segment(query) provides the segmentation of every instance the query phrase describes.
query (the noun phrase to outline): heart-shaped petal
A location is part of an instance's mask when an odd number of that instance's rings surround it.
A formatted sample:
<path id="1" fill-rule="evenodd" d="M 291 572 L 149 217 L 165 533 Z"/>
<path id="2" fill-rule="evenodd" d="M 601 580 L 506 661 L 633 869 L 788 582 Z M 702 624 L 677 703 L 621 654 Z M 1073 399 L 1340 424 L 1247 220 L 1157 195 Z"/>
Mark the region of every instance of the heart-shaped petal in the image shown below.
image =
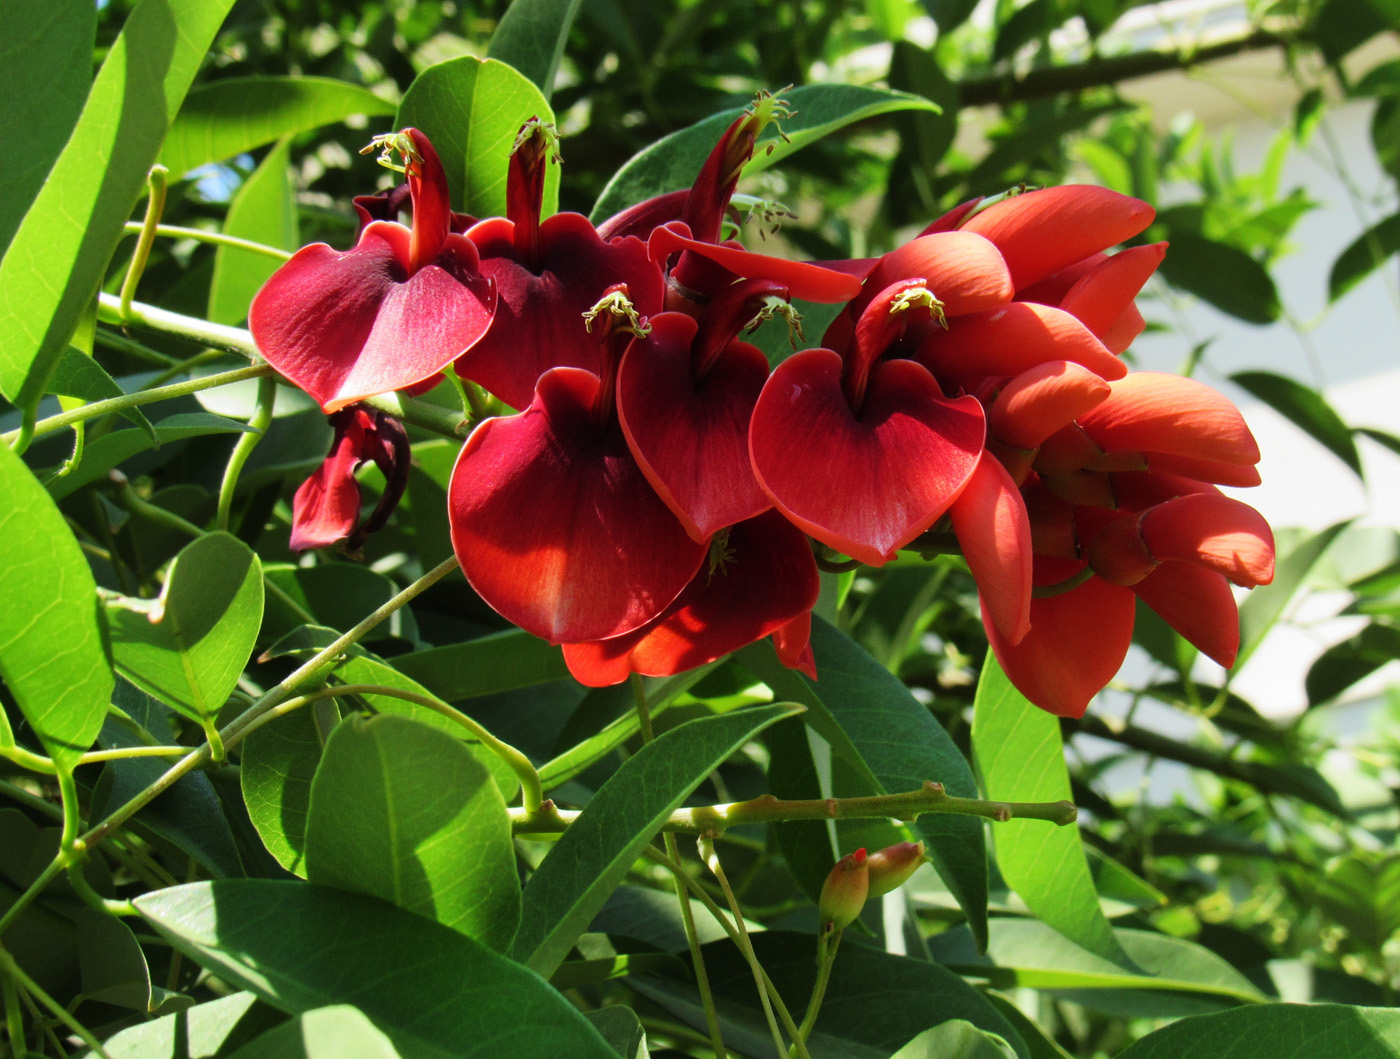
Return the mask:
<path id="1" fill-rule="evenodd" d="M 775 512 L 770 511 L 729 528 L 721 559 L 702 569 L 659 619 L 631 633 L 601 641 L 564 645 L 564 655 L 571 671 L 581 683 L 598 687 L 618 683 L 634 672 L 650 676 L 667 676 L 698 667 L 773 633 L 811 611 L 821 585 L 806 535 Z"/>
<path id="2" fill-rule="evenodd" d="M 619 368 L 617 398 L 619 418 L 631 449 L 648 480 L 696 541 L 703 542 L 720 529 L 754 516 L 772 506 L 754 478 L 748 450 L 748 430 L 753 408 L 768 376 L 768 362 L 759 349 L 738 341 L 727 344 L 701 380 L 693 378 L 692 341 L 696 333 L 696 321 L 682 313 L 663 313 L 651 319 L 651 334 L 632 343 Z"/>
<path id="3" fill-rule="evenodd" d="M 871 373 L 861 413 L 854 413 L 841 387 L 843 360 L 830 350 L 816 349 L 796 354 L 777 367 L 759 398 L 750 427 L 750 452 L 761 487 L 789 519 L 820 541 L 869 565 L 880 565 L 939 518 L 956 499 L 975 469 L 986 436 L 981 404 L 969 397 L 948 401 L 926 370 L 909 360 L 880 363 Z"/>
<path id="4" fill-rule="evenodd" d="M 481 272 L 495 281 L 499 294 L 496 316 L 488 333 L 455 366 L 459 374 L 478 383 L 513 408 L 525 408 L 532 400 L 537 379 L 550 368 L 568 366 L 599 373 L 601 345 L 586 329 L 583 316 L 611 285 L 626 284 L 629 299 L 643 317 L 661 310 L 663 281 L 660 271 L 648 260 L 645 245 L 633 237 L 605 243 L 582 215 L 562 212 L 541 223 L 538 235 L 539 266 L 533 270 L 522 264 L 514 248 L 514 224 L 500 217 L 481 222 L 467 233 L 481 251 Z"/>
<path id="5" fill-rule="evenodd" d="M 559 368 L 542 375 L 533 401 L 525 413 L 486 421 L 473 432 L 455 464 L 449 492 L 449 513 L 454 550 L 470 583 L 487 603 L 518 626 L 553 643 L 602 639 L 626 633 L 655 618 L 681 592 L 704 560 L 706 547 L 693 541 L 646 481 L 615 420 L 599 423 L 592 412 L 600 380 L 577 368 Z"/>

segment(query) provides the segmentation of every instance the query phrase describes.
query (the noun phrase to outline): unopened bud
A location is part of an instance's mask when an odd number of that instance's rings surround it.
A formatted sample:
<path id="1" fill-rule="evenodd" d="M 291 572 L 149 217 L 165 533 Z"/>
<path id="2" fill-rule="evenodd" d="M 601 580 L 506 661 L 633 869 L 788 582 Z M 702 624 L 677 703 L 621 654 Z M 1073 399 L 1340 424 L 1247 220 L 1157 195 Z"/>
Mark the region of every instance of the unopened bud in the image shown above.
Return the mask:
<path id="1" fill-rule="evenodd" d="M 875 897 L 892 891 L 902 885 L 924 861 L 925 847 L 921 841 L 916 843 L 904 842 L 891 845 L 867 857 L 868 887 L 868 897 Z"/>
<path id="2" fill-rule="evenodd" d="M 830 924 L 831 929 L 840 930 L 852 923 L 859 915 L 866 899 L 869 887 L 868 860 L 866 850 L 862 848 L 838 861 L 829 874 L 823 885 L 818 904 L 820 917 L 823 924 Z"/>

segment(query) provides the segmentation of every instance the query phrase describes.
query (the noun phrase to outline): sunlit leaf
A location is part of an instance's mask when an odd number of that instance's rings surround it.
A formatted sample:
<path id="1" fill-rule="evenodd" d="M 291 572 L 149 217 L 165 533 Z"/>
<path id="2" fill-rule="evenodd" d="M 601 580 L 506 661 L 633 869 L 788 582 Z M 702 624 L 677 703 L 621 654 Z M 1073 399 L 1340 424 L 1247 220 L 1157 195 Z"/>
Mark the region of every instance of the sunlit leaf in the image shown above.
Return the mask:
<path id="1" fill-rule="evenodd" d="M 1249 371 L 1232 374 L 1231 380 L 1271 407 L 1311 436 L 1345 463 L 1357 476 L 1362 477 L 1360 458 L 1350 429 L 1320 393 L 1288 377 L 1269 372 Z"/>
<path id="2" fill-rule="evenodd" d="M 582 0 L 513 0 L 498 23 L 487 50 L 487 57 L 509 64 L 537 86 L 547 101 L 551 96 L 555 77 L 571 27 Z"/>

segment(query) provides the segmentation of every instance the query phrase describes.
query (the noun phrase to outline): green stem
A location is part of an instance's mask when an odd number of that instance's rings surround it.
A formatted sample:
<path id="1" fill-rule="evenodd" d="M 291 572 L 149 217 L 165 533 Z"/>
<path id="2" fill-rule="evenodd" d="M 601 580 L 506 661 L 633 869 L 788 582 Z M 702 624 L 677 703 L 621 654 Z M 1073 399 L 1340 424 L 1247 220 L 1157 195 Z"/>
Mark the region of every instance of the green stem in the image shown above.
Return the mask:
<path id="1" fill-rule="evenodd" d="M 949 796 L 940 784 L 929 781 L 916 791 L 870 796 L 825 799 L 783 800 L 767 795 L 741 802 L 674 810 L 662 827 L 668 833 L 706 834 L 742 824 L 814 820 L 891 818 L 910 822 L 927 813 L 975 816 L 1002 823 L 1012 819 L 1036 819 L 1063 826 L 1077 821 L 1077 808 L 1069 801 L 1043 802 L 1007 802 Z M 516 832 L 546 834 L 567 829 L 582 811 L 550 809 L 548 813 L 532 815 L 511 808 L 512 826 Z"/>
<path id="2" fill-rule="evenodd" d="M 137 286 L 147 264 L 154 241 L 159 221 L 165 206 L 167 186 L 165 167 L 158 164 L 152 167 L 148 175 L 149 196 L 145 218 L 139 228 L 140 234 L 119 294 L 119 308 L 123 320 L 128 316 Z"/>
<path id="3" fill-rule="evenodd" d="M 30 809 L 48 816 L 57 821 L 61 821 L 63 811 L 49 801 L 24 789 L 17 785 L 0 779 L 0 794 Z"/>
<path id="4" fill-rule="evenodd" d="M 0 746 L 0 757 L 5 759 L 29 771 L 46 775 L 56 775 L 57 771 L 52 759 L 35 753 L 19 746 Z"/>
<path id="5" fill-rule="evenodd" d="M 798 1040 L 805 1042 L 816 1022 L 828 983 L 837 948 L 842 935 L 839 930 L 821 933 L 818 938 L 818 973 L 803 1021 L 798 1030 Z"/>
<path id="6" fill-rule="evenodd" d="M 167 368 L 182 363 L 178 358 L 159 352 L 116 331 L 106 328 L 96 328 L 94 335 L 95 345 Z"/>
<path id="7" fill-rule="evenodd" d="M 741 907 L 723 869 L 715 848 L 713 835 L 707 834 L 700 837 L 697 842 L 700 855 L 719 883 L 732 912 L 739 939 L 739 947 L 752 972 L 763 1010 L 774 1042 L 777 1059 L 784 1059 L 787 1054 L 764 983 L 765 970 L 756 955 L 746 928 Z"/>
<path id="8" fill-rule="evenodd" d="M 675 887 L 685 932 L 713 1050 L 717 1059 L 727 1059 L 707 972 L 685 885 L 679 876 L 684 874 L 678 845 L 673 834 L 662 833 L 666 857 L 676 865 L 678 874 L 675 880 Z M 630 680 L 643 744 L 653 741 L 654 733 L 644 684 L 640 675 L 633 672 Z"/>
<path id="9" fill-rule="evenodd" d="M 115 498 L 117 504 L 130 512 L 195 538 L 205 536 L 204 530 L 180 516 L 148 501 L 139 496 L 124 475 L 117 471 L 110 472 L 117 487 Z"/>
<path id="10" fill-rule="evenodd" d="M 270 375 L 265 375 L 259 379 L 255 410 L 249 421 L 250 432 L 240 435 L 230 456 L 222 481 L 218 500 L 216 526 L 219 531 L 228 531 L 230 514 L 239 476 L 248 458 L 264 435 L 271 421 L 277 389 L 276 380 Z"/>
<path id="11" fill-rule="evenodd" d="M 429 402 L 416 399 L 392 392 L 366 398 L 360 403 L 388 413 L 404 422 L 454 440 L 460 440 L 470 433 L 475 423 L 460 412 L 438 406 Z"/>
<path id="12" fill-rule="evenodd" d="M 252 361 L 261 358 L 250 333 L 245 329 L 219 324 L 173 312 L 143 303 L 133 302 L 124 317 L 119 297 L 100 292 L 98 302 L 98 321 L 119 325 L 135 325 L 185 340 L 195 344 L 243 355 Z"/>
<path id="13" fill-rule="evenodd" d="M 278 709 L 286 713 L 311 702 L 327 698 L 369 695 L 379 695 L 407 701 L 439 713 L 470 731 L 483 746 L 501 759 L 515 774 L 522 787 L 522 812 L 532 816 L 543 811 L 543 790 L 539 774 L 525 754 L 497 737 L 473 718 L 436 698 L 384 685 L 370 684 L 345 684 L 320 689 L 284 702 Z M 241 740 L 265 722 L 262 717 L 238 733 L 237 740 Z M 263 716 L 268 720 L 273 719 L 270 713 Z"/>
<path id="14" fill-rule="evenodd" d="M 24 1031 L 23 1014 L 15 981 L 10 976 L 0 976 L 0 993 L 3 997 L 7 1034 L 12 1055 L 16 1057 L 25 1057 L 28 1053 Z"/>
<path id="15" fill-rule="evenodd" d="M 83 1041 L 100 1059 L 111 1059 L 110 1055 L 96 1037 L 61 1005 L 51 997 L 25 973 L 8 951 L 0 947 L 0 973 L 9 978 L 49 1011 Z"/>
<path id="16" fill-rule="evenodd" d="M 257 253 L 283 261 L 289 260 L 293 253 L 264 244 L 208 230 L 171 225 L 157 224 L 153 230 L 154 236 L 174 238 L 186 238 L 197 241 Z M 125 231 L 129 233 L 146 231 L 146 226 L 136 222 L 128 222 L 125 226 Z"/>
<path id="17" fill-rule="evenodd" d="M 147 404 L 183 396 L 231 383 L 254 378 L 264 378 L 276 374 L 269 364 L 261 363 L 251 366 L 205 376 L 147 390 L 142 390 L 95 402 L 45 418 L 34 425 L 32 432 L 34 437 L 43 436 L 81 421 Z M 20 433 L 16 430 L 3 435 L 3 440 L 12 445 Z"/>
<path id="18" fill-rule="evenodd" d="M 339 660 L 342 653 L 374 628 L 433 584 L 457 568 L 457 561 L 454 555 L 405 588 L 263 695 L 219 733 L 226 747 L 235 745 L 260 717 L 270 712 L 300 689 L 325 675 Z M 79 841 L 90 848 L 185 775 L 209 761 L 212 749 L 206 744 L 188 754 L 147 787 L 83 835 Z M 7 916 L 19 907 L 18 901 Z M 0 934 L 4 924 L 0 920 Z"/>

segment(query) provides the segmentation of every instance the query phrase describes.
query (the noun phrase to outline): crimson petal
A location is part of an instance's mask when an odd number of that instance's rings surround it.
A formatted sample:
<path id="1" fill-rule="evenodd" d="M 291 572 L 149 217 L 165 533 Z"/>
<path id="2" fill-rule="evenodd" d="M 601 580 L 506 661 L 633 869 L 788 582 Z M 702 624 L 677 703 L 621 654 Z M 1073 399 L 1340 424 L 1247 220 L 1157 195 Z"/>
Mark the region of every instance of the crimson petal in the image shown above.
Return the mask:
<path id="1" fill-rule="evenodd" d="M 697 330 L 694 319 L 681 313 L 664 313 L 652 318 L 650 335 L 631 344 L 619 369 L 617 403 L 623 431 L 642 471 L 694 540 L 704 542 L 719 529 L 756 515 L 772 506 L 754 478 L 748 451 L 749 417 L 768 376 L 768 363 L 761 351 L 746 343 L 732 342 L 717 356 L 702 379 L 693 378 L 691 342 Z"/>
<path id="2" fill-rule="evenodd" d="M 626 633 L 655 618 L 682 591 L 705 557 L 706 547 L 693 541 L 643 477 L 615 420 L 600 426 L 592 412 L 599 385 L 598 377 L 576 368 L 559 368 L 542 375 L 532 405 L 523 414 L 483 422 L 467 441 L 454 469 L 449 492 L 449 513 L 454 550 L 470 583 L 488 604 L 519 627 L 554 643 L 601 639 Z"/>
<path id="3" fill-rule="evenodd" d="M 455 366 L 459 374 L 476 382 L 514 408 L 524 409 L 533 398 L 537 379 L 552 367 L 579 367 L 597 374 L 601 365 L 601 345 L 585 328 L 582 314 L 593 306 L 609 286 L 626 283 L 630 300 L 643 317 L 661 309 L 663 282 L 660 271 L 648 260 L 644 243 L 631 238 L 605 243 L 584 217 L 574 213 L 562 213 L 545 220 L 539 227 L 539 266 L 533 270 L 522 264 L 513 243 L 514 225 L 501 217 L 483 221 L 468 233 L 481 252 L 481 272 L 495 281 L 499 294 L 496 317 L 488 333 Z"/>
<path id="4" fill-rule="evenodd" d="M 672 227 L 664 226 L 653 231 L 648 241 L 649 251 L 654 261 L 663 262 L 677 251 L 689 250 L 742 278 L 776 280 L 789 288 L 791 297 L 821 303 L 846 302 L 859 293 L 861 285 L 858 277 L 818 265 L 753 253 L 736 246 L 711 244 L 690 238 Z"/>
<path id="5" fill-rule="evenodd" d="M 275 368 L 331 412 L 369 396 L 410 386 L 438 373 L 480 339 L 490 325 L 496 294 L 476 273 L 476 248 L 462 236 L 449 235 L 435 262 L 409 275 L 410 230 L 392 222 L 373 222 L 365 229 L 354 249 L 339 253 L 323 243 L 304 247 L 270 278 L 253 300 L 248 324 L 262 354 Z"/>
<path id="6" fill-rule="evenodd" d="M 576 680 L 593 687 L 618 683 L 634 672 L 649 676 L 666 676 L 696 668 L 781 629 L 810 612 L 819 594 L 820 580 L 805 534 L 771 510 L 730 528 L 724 550 L 729 560 L 710 570 L 702 569 L 659 619 L 631 633 L 605 640 L 564 646 L 565 659 Z"/>
<path id="7" fill-rule="evenodd" d="M 750 452 L 760 485 L 787 517 L 817 539 L 869 565 L 880 565 L 936 521 L 956 499 L 977 465 L 986 435 L 981 405 L 971 397 L 948 401 L 925 369 L 909 360 L 879 363 L 871 373 L 861 414 L 854 414 L 841 387 L 842 358 L 828 349 L 801 351 L 778 366 L 766 385 L 755 408 L 750 431 Z"/>

